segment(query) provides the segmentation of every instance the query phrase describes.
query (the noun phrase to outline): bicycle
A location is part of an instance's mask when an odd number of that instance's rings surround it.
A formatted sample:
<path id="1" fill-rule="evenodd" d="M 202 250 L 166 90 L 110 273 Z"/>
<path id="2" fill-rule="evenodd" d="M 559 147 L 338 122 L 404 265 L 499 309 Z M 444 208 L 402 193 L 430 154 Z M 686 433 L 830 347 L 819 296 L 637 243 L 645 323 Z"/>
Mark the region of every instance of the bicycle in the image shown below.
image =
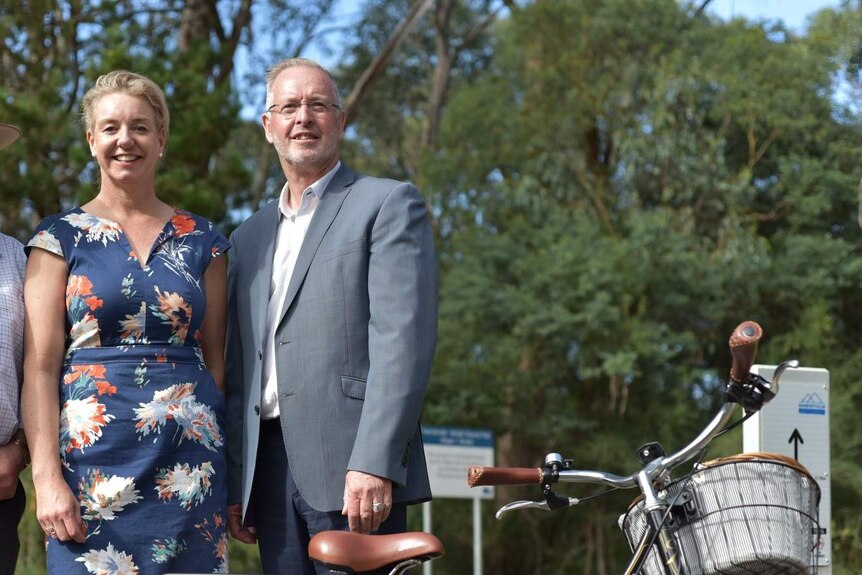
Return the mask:
<path id="1" fill-rule="evenodd" d="M 524 509 L 558 510 L 579 504 L 581 499 L 557 495 L 551 487 L 557 483 L 590 483 L 621 489 L 640 488 L 641 494 L 618 520 L 633 553 L 624 575 L 716 575 L 759 574 L 806 575 L 817 572 L 815 551 L 820 535 L 817 513 L 820 491 L 815 479 L 798 462 L 781 455 L 768 453 L 744 454 L 703 463 L 698 461 L 684 477 L 672 480 L 670 472 L 700 455 L 714 438 L 740 424 L 770 401 L 778 391 L 782 372 L 799 365 L 794 359 L 778 365 L 771 382 L 750 372 L 762 333 L 761 327 L 751 320 L 738 325 L 729 339 L 732 363 L 723 406 L 696 438 L 677 452 L 667 456 L 659 443 L 648 443 L 637 450 L 642 469 L 624 477 L 603 471 L 574 469 L 574 462 L 557 453 L 547 454 L 543 468 L 477 467 L 468 468 L 468 484 L 472 487 L 483 485 L 540 485 L 544 499 L 540 501 L 514 501 L 497 510 L 497 518 L 510 511 Z M 745 415 L 731 423 L 740 405 Z"/>

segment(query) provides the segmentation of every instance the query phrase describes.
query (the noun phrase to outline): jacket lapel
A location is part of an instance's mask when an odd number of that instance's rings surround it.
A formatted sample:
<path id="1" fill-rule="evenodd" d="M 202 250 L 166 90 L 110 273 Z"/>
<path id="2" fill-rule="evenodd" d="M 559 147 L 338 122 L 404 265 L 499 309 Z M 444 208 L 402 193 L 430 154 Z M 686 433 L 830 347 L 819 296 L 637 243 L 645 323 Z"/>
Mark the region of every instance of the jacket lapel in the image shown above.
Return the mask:
<path id="1" fill-rule="evenodd" d="M 355 179 L 355 173 L 343 164 L 340 169 L 327 187 L 315 211 L 304 239 L 289 283 L 279 322 L 280 324 L 293 302 L 305 278 L 322 240 L 335 218 Z M 272 258 L 270 255 L 270 269 Z"/>
<path id="2" fill-rule="evenodd" d="M 253 329 L 259 341 L 264 341 L 268 304 L 270 296 L 270 289 L 275 241 L 277 236 L 277 229 L 279 218 L 278 201 L 272 201 L 264 207 L 265 212 L 259 223 L 257 237 L 261 239 L 261 249 L 257 253 L 256 272 L 252 280 L 251 293 L 254 301 L 259 304 L 252 306 L 252 315 L 251 320 Z"/>

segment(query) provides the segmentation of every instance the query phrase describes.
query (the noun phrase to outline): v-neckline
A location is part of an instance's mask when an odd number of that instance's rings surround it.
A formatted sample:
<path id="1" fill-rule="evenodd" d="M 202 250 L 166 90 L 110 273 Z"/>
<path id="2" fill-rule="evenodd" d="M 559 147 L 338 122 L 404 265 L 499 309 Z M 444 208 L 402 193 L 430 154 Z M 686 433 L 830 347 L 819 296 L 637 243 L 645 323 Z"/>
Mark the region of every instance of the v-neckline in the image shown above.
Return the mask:
<path id="1" fill-rule="evenodd" d="M 171 216 L 164 223 L 159 233 L 155 238 L 146 255 L 146 260 L 142 261 L 139 255 L 134 249 L 129 240 L 126 231 L 120 223 L 110 218 L 97 215 L 78 207 L 78 210 L 83 214 L 112 224 L 118 231 L 117 241 L 122 241 L 125 245 L 128 255 L 134 259 L 140 269 L 143 271 L 149 270 L 149 265 L 156 248 L 160 245 L 167 239 L 175 235 L 176 230 L 170 225 L 178 213 L 176 208 L 172 208 Z"/>

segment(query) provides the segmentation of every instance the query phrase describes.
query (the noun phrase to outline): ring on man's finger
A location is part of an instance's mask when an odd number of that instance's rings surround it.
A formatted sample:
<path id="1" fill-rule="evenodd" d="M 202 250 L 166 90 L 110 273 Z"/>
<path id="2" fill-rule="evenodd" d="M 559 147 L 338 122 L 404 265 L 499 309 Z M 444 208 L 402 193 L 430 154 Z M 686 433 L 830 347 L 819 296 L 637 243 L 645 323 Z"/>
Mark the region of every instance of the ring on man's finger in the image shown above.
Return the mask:
<path id="1" fill-rule="evenodd" d="M 372 503 L 372 511 L 375 512 L 379 512 L 385 509 L 385 504 L 379 502 L 376 502 Z"/>

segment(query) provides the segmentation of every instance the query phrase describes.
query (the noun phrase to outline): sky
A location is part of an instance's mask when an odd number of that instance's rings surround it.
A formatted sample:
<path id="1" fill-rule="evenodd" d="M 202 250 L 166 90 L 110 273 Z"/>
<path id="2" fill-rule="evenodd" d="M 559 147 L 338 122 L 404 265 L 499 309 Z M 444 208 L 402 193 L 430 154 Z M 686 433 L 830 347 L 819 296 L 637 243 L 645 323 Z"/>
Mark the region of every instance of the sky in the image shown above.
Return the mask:
<path id="1" fill-rule="evenodd" d="M 822 9 L 839 6 L 841 0 L 712 0 L 706 10 L 724 19 L 740 17 L 755 21 L 764 20 L 782 20 L 788 27 L 797 32 L 801 32 L 805 30 L 807 18 Z"/>

